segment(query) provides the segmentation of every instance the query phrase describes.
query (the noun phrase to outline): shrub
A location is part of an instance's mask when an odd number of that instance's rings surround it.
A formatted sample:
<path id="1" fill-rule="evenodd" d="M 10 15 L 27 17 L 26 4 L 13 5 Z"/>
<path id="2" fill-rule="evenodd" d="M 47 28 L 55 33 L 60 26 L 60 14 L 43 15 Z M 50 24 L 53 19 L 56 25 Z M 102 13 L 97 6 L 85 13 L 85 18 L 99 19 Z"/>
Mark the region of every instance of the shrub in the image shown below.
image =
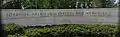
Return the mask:
<path id="1" fill-rule="evenodd" d="M 60 25 L 46 26 L 40 26 L 32 27 L 34 26 L 29 27 L 31 26 L 27 27 L 22 27 L 22 29 L 18 29 L 18 30 L 22 30 L 18 32 L 16 29 L 16 33 L 15 33 L 11 35 L 9 32 L 8 36 L 9 34 L 9 37 L 15 36 L 16 37 L 20 36 L 23 37 L 21 36 L 26 37 L 116 37 L 116 32 L 119 31 L 115 28 L 118 28 L 116 26 L 118 25 L 101 25 L 97 24 L 99 25 L 95 24 L 96 25 L 88 24 L 70 24 L 72 25 L 68 24 L 62 24 L 64 25 Z M 15 29 L 10 29 L 13 30 Z"/>

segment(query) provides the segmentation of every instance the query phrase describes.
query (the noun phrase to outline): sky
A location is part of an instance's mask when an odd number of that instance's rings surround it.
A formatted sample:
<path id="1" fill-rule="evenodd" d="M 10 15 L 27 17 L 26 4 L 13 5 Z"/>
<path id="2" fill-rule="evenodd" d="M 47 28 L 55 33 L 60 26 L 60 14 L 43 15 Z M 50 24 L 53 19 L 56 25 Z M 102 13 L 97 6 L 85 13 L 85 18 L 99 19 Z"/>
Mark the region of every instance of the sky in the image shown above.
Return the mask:
<path id="1" fill-rule="evenodd" d="M 119 1 L 120 0 L 117 0 L 113 3 L 117 4 Z"/>

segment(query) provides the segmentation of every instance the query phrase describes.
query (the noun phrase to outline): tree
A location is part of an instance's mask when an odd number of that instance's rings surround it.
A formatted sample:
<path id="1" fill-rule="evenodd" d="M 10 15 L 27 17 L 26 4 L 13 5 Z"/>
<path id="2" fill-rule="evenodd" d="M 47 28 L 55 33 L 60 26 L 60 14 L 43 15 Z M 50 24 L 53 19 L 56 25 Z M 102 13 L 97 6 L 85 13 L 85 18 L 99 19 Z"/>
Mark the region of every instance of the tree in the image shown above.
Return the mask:
<path id="1" fill-rule="evenodd" d="M 101 8 L 106 7 L 106 0 L 92 0 L 93 4 L 92 2 L 92 7 L 94 7 Z"/>
<path id="2" fill-rule="evenodd" d="M 110 5 L 112 4 L 110 2 L 106 2 L 106 0 L 12 0 L 8 2 L 3 5 L 1 5 L 1 8 L 4 9 L 74 9 L 78 7 L 79 8 L 81 8 L 82 3 L 83 5 L 83 7 L 88 7 L 97 8 L 95 7 L 99 8 L 108 7 L 110 6 L 111 7 Z M 108 6 L 106 6 L 107 4 Z"/>

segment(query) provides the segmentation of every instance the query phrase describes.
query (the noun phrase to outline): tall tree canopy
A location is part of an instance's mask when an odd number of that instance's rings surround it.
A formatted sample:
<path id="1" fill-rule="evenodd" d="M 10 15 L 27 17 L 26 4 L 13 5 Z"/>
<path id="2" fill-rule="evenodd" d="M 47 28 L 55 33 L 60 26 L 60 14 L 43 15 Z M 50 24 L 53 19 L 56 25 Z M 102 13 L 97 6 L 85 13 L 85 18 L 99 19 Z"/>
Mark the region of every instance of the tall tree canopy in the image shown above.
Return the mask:
<path id="1" fill-rule="evenodd" d="M 108 2 L 106 2 L 106 0 L 12 0 L 6 3 L 1 5 L 1 7 L 2 9 L 75 9 L 75 8 L 81 8 L 81 6 L 83 3 L 84 5 L 87 4 L 90 8 L 95 8 L 98 7 L 99 8 L 107 7 L 112 4 L 110 2 L 108 3 Z M 76 7 L 76 6 L 78 6 Z M 108 5 L 108 6 L 107 5 Z"/>

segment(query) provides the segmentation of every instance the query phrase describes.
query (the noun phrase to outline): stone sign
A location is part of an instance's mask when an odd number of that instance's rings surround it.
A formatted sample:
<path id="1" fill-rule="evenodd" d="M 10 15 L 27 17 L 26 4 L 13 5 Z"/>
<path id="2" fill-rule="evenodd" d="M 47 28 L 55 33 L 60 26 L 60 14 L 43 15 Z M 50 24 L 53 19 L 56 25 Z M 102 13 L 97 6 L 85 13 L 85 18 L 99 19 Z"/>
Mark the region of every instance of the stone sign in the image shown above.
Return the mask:
<path id="1" fill-rule="evenodd" d="M 51 24 L 114 24 L 118 23 L 118 9 L 116 8 L 98 8 L 94 9 L 23 9 L 25 10 L 21 9 L 2 9 L 2 22 L 3 24 L 10 23 L 15 23 L 21 25 L 41 25 L 46 24 L 44 25 Z"/>

